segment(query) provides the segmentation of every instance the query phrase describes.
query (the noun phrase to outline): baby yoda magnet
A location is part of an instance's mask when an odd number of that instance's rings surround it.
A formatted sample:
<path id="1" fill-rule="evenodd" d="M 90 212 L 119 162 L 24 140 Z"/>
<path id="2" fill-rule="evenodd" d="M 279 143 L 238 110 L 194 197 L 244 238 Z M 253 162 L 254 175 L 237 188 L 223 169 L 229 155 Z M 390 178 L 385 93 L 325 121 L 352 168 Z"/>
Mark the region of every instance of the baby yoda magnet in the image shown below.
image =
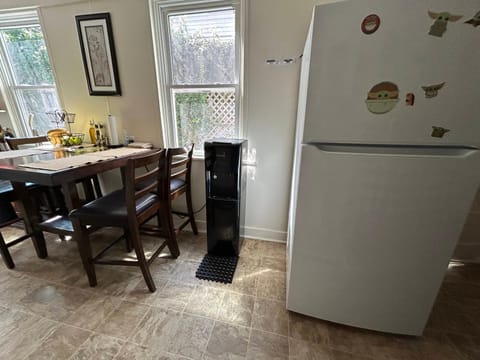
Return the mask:
<path id="1" fill-rule="evenodd" d="M 480 11 L 476 13 L 473 18 L 465 22 L 466 24 L 470 24 L 476 28 L 477 27 L 480 25 Z"/>
<path id="2" fill-rule="evenodd" d="M 428 98 L 432 98 L 437 96 L 438 95 L 438 91 L 445 85 L 445 82 L 442 83 L 434 85 L 422 86 L 422 88 L 425 92 L 425 97 Z"/>
<path id="3" fill-rule="evenodd" d="M 430 35 L 438 37 L 442 37 L 446 31 L 448 22 L 455 22 L 459 20 L 464 16 L 460 15 L 453 15 L 448 12 L 444 12 L 438 13 L 432 11 L 428 11 L 428 15 L 436 21 L 431 25 L 429 33 Z"/>
<path id="4" fill-rule="evenodd" d="M 398 102 L 399 91 L 397 85 L 391 82 L 381 82 L 372 87 L 367 96 L 365 102 L 369 111 L 375 114 L 381 114 L 386 113 L 392 110 Z"/>
<path id="5" fill-rule="evenodd" d="M 442 127 L 432 126 L 433 131 L 432 131 L 431 135 L 432 137 L 441 138 L 448 132 L 450 132 L 450 129 L 447 129 Z"/>

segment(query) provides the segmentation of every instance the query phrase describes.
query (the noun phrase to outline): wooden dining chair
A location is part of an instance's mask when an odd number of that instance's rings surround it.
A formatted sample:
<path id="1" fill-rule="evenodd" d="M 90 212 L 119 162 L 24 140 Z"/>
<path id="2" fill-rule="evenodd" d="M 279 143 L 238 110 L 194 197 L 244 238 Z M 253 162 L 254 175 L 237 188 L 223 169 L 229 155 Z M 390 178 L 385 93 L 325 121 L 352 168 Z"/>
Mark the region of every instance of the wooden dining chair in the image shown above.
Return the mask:
<path id="1" fill-rule="evenodd" d="M 157 216 L 159 222 L 164 222 L 158 227 L 164 227 L 167 220 L 165 214 L 165 205 L 160 196 L 162 183 L 161 177 L 165 163 L 165 150 L 161 150 L 129 159 L 124 170 L 124 189 L 115 191 L 74 210 L 70 213 L 84 267 L 87 274 L 90 286 L 96 286 L 97 282 L 94 264 L 134 266 L 139 266 L 149 290 L 154 293 L 156 288 L 148 267 L 167 245 L 173 257 L 178 257 L 179 251 L 176 241 L 172 237 L 167 237 L 147 260 L 140 235 L 140 226 L 151 218 Z M 123 237 L 117 239 L 95 255 L 93 254 L 88 231 L 88 226 L 97 227 L 104 227 L 109 226 L 123 228 L 124 233 L 134 250 L 137 257 L 136 261 L 120 259 L 112 260 L 102 259 L 107 251 Z"/>
<path id="2" fill-rule="evenodd" d="M 59 188 L 41 187 L 43 192 L 44 206 L 41 206 L 42 212 L 52 214 L 66 211 L 64 205 L 63 197 Z M 35 136 L 31 137 L 5 137 L 5 141 L 7 145 L 10 150 L 18 150 L 25 145 L 39 145 L 46 142 L 49 142 L 49 138 L 46 136 Z"/>
<path id="3" fill-rule="evenodd" d="M 66 208 L 64 199 L 60 187 L 52 187 L 54 188 L 43 187 L 45 197 L 50 214 L 51 213 L 67 214 L 68 212 Z M 99 180 L 97 176 L 90 177 L 79 180 L 76 182 L 82 185 L 86 203 L 102 196 L 102 193 Z M 35 136 L 33 137 L 6 137 L 5 140 L 10 150 L 19 150 L 21 146 L 30 145 L 39 145 L 46 142 L 50 142 L 48 136 Z M 64 233 L 59 235 L 65 235 Z"/>
<path id="4" fill-rule="evenodd" d="M 0 181 L 0 229 L 7 227 L 23 220 L 18 215 L 11 202 L 18 200 L 11 184 L 9 181 Z M 29 238 L 32 238 L 33 233 L 27 232 L 20 236 L 6 243 L 6 242 L 0 230 L 0 254 L 7 268 L 12 269 L 15 267 L 13 260 L 9 251 L 9 248 Z M 37 196 L 36 192 L 39 188 L 30 187 L 29 192 L 33 197 Z"/>
<path id="5" fill-rule="evenodd" d="M 37 136 L 33 137 L 18 137 L 14 138 L 10 137 L 5 137 L 5 141 L 7 144 L 10 150 L 19 150 L 20 146 L 25 145 L 34 145 L 34 144 L 38 145 L 45 142 L 49 142 L 49 140 L 47 136 Z"/>
<path id="6" fill-rule="evenodd" d="M 167 191 L 165 200 L 167 205 L 167 211 L 169 215 L 169 228 L 173 232 L 172 236 L 176 237 L 185 226 L 190 225 L 194 234 L 198 234 L 198 231 L 194 216 L 191 193 L 191 170 L 194 145 L 193 143 L 190 147 L 170 148 L 167 149 L 166 162 L 164 177 L 166 184 Z M 183 194 L 185 195 L 187 212 L 179 211 L 172 210 L 172 202 Z M 175 228 L 172 214 L 177 215 L 184 220 Z"/>

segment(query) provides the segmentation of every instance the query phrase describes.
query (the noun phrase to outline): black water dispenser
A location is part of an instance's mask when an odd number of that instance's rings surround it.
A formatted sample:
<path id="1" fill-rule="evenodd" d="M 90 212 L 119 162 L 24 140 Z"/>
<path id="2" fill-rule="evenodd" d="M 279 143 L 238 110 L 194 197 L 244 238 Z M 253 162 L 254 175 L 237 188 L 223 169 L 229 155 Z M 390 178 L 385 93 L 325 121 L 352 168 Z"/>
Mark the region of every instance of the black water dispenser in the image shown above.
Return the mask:
<path id="1" fill-rule="evenodd" d="M 208 253 L 221 256 L 238 256 L 242 245 L 245 215 L 246 185 L 246 169 L 242 164 L 242 160 L 248 148 L 248 140 L 236 139 L 214 139 L 204 143 L 205 159 L 206 193 L 207 223 L 207 235 Z"/>

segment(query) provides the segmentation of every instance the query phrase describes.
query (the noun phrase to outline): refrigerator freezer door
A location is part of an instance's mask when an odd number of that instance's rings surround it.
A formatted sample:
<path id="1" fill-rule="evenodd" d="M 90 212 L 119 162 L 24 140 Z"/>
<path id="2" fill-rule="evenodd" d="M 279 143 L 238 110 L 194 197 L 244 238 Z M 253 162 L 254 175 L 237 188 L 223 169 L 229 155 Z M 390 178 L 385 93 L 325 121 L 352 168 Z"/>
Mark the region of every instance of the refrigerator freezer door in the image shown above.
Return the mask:
<path id="1" fill-rule="evenodd" d="M 425 325 L 478 185 L 480 151 L 466 148 L 398 148 L 363 146 L 332 146 L 327 144 L 315 146 L 303 145 L 302 149 L 294 230 L 289 243 L 287 306 L 289 310 L 331 321 L 374 330 L 401 334 L 420 335 Z"/>
<path id="2" fill-rule="evenodd" d="M 465 24 L 480 8 L 480 0 L 458 0 L 453 4 L 448 0 L 439 0 L 430 2 L 411 0 L 356 0 L 331 3 L 317 6 L 314 13 L 313 34 L 307 41 L 312 41 L 311 46 L 306 46 L 303 67 L 309 66 L 309 77 L 301 81 L 299 106 L 305 109 L 299 112 L 301 121 L 305 112 L 302 143 L 330 141 L 362 143 L 435 144 L 478 145 L 480 141 L 480 102 L 478 98 L 480 82 L 480 30 L 469 24 Z M 390 82 L 398 86 L 398 101 L 390 112 L 383 113 L 373 113 L 368 110 L 366 101 L 371 88 L 383 82 Z M 430 28 L 436 21 L 429 16 L 429 11 L 438 12 L 449 10 L 452 14 L 464 16 L 459 20 L 447 22 L 446 30 L 441 37 L 429 35 Z M 368 35 L 361 31 L 362 20 L 370 14 L 376 14 L 380 19 L 380 27 L 375 33 Z M 428 97 L 422 87 L 445 83 L 436 96 Z M 451 130 L 442 137 L 432 137 L 434 126 Z M 408 93 L 416 95 L 413 106 L 405 105 Z M 301 96 L 307 96 L 306 101 L 302 101 Z"/>

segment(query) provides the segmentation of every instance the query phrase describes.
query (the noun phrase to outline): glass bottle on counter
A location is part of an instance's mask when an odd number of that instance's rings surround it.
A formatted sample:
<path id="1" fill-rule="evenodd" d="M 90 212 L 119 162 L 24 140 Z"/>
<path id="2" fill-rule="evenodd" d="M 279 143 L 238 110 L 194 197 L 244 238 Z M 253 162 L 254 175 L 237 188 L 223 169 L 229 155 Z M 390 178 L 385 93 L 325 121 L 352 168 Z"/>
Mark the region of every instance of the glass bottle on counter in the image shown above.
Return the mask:
<path id="1" fill-rule="evenodd" d="M 96 136 L 95 123 L 93 119 L 90 122 L 90 126 L 89 131 L 90 139 L 92 144 L 96 144 Z"/>

